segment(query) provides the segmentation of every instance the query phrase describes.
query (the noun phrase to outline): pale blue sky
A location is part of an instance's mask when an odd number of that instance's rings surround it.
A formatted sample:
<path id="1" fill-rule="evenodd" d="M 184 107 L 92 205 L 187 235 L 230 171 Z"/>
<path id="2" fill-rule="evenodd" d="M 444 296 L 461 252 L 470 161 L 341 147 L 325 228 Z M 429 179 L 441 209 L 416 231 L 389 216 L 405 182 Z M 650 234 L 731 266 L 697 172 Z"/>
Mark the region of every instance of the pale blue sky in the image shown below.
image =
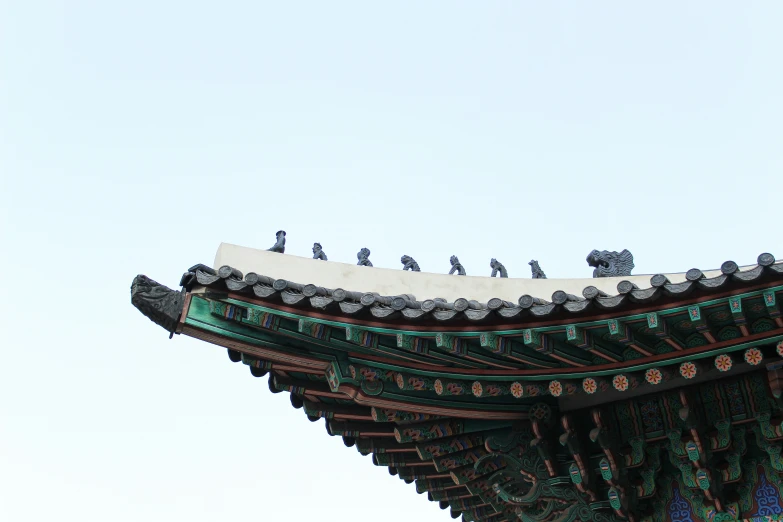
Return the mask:
<path id="1" fill-rule="evenodd" d="M 639 274 L 716 267 L 729 258 L 746 265 L 766 250 L 783 257 L 780 232 L 783 99 L 783 3 L 777 2 L 535 2 L 136 2 L 0 0 L 0 161 L 2 248 L 0 396 L 0 519 L 12 521 L 235 522 L 270 520 L 451 520 L 433 504 L 335 438 L 289 405 L 287 394 L 274 395 L 216 346 L 166 334 L 130 305 L 129 284 L 138 272 L 175 287 L 183 270 L 198 262 L 210 264 L 220 241 L 267 248 L 280 227 L 288 231 L 288 252 L 306 256 L 319 240 L 332 260 L 354 262 L 358 248 L 369 246 L 375 266 L 398 268 L 401 254 L 413 255 L 425 271 L 446 272 L 450 254 L 458 254 L 470 274 L 488 274 L 491 256 L 504 262 L 512 277 L 529 277 L 528 261 L 535 257 L 550 277 L 590 276 L 584 257 L 592 248 L 632 250 Z"/>

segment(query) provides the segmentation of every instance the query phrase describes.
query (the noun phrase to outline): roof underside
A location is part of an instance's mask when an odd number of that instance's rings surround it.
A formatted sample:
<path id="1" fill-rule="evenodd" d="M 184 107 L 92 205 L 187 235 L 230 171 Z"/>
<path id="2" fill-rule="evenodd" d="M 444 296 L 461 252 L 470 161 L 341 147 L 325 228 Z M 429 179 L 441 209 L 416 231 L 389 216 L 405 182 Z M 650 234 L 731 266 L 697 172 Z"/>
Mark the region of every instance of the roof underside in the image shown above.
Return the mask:
<path id="1" fill-rule="evenodd" d="M 665 276 L 653 276 L 649 288 L 638 288 L 638 282 L 618 281 L 618 293 L 611 296 L 591 285 L 579 297 L 557 291 L 548 302 L 525 294 L 514 303 L 503 300 L 417 300 L 411 295 L 387 296 L 298 283 L 223 266 L 216 269 L 197 264 L 182 276 L 183 292 L 172 291 L 140 275 L 133 284 L 133 302 L 143 313 L 169 331 L 189 335 L 227 348 L 231 361 L 245 363 L 256 378 L 267 375 L 271 392 L 289 391 L 293 407 L 302 409 L 312 422 L 325 418 L 327 431 L 381 465 L 464 520 L 610 520 L 662 510 L 678 486 L 696 507 L 699 494 L 717 511 L 736 509 L 737 485 L 783 462 L 772 457 L 783 434 L 761 362 L 778 361 L 783 329 L 778 297 L 783 293 L 783 265 L 762 254 L 758 266 L 740 270 L 730 262 L 710 278 L 693 269 L 678 283 Z M 697 462 L 723 476 L 699 481 Z M 748 467 L 742 469 L 735 454 L 739 446 Z M 405 274 L 428 279 L 429 274 Z"/>

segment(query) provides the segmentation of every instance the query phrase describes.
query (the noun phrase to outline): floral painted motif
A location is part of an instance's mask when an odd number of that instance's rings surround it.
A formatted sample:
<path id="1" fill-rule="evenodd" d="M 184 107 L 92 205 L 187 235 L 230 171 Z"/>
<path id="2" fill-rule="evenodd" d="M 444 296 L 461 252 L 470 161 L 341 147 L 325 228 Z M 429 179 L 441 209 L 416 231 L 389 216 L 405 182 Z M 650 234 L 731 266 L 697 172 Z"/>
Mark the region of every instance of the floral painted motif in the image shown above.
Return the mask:
<path id="1" fill-rule="evenodd" d="M 781 341 L 777 344 L 776 349 L 779 356 L 783 357 L 783 341 Z"/>
<path id="2" fill-rule="evenodd" d="M 657 368 L 649 368 L 645 373 L 645 380 L 650 384 L 656 385 L 662 383 L 663 377 L 661 370 Z"/>
<path id="3" fill-rule="evenodd" d="M 536 403 L 531 406 L 528 414 L 530 418 L 538 420 L 548 420 L 552 414 L 551 409 L 547 404 L 543 403 Z"/>
<path id="4" fill-rule="evenodd" d="M 758 348 L 753 347 L 746 350 L 744 354 L 744 358 L 747 363 L 754 366 L 760 364 L 763 358 L 763 354 L 761 352 Z"/>
<path id="5" fill-rule="evenodd" d="M 562 393 L 563 389 L 562 385 L 559 381 L 555 380 L 554 380 L 549 383 L 549 391 L 551 395 L 555 397 L 559 397 Z"/>
<path id="6" fill-rule="evenodd" d="M 696 365 L 691 362 L 682 362 L 679 369 L 681 376 L 687 379 L 691 379 L 696 376 L 697 370 Z"/>
<path id="7" fill-rule="evenodd" d="M 722 372 L 728 371 L 732 368 L 733 362 L 730 356 L 726 354 L 722 354 L 715 358 L 715 367 Z"/>
<path id="8" fill-rule="evenodd" d="M 744 396 L 741 390 L 740 385 L 737 381 L 724 384 L 724 389 L 728 398 L 729 410 L 732 416 L 746 415 L 747 409 Z"/>
<path id="9" fill-rule="evenodd" d="M 398 373 L 396 377 L 396 382 L 398 386 L 400 389 L 404 389 L 405 385 L 405 380 L 403 374 L 399 373 Z"/>
<path id="10" fill-rule="evenodd" d="M 752 520 L 766 520 L 760 517 L 769 517 L 767 520 L 774 520 L 774 517 L 780 513 L 781 509 L 780 495 L 777 489 L 767 479 L 766 473 L 762 472 L 759 477 L 759 484 L 754 492 L 754 496 L 758 509 L 755 515 L 760 518 L 755 518 Z"/>
<path id="11" fill-rule="evenodd" d="M 384 375 L 378 370 L 365 367 L 361 367 L 357 375 L 361 377 L 364 381 L 377 381 L 384 380 Z"/>
<path id="12" fill-rule="evenodd" d="M 411 389 L 418 391 L 423 391 L 427 389 L 427 382 L 423 378 L 415 376 L 409 376 L 407 383 Z"/>
<path id="13" fill-rule="evenodd" d="M 472 393 L 477 397 L 481 397 L 483 393 L 483 388 L 480 382 L 476 381 L 472 384 Z"/>
<path id="14" fill-rule="evenodd" d="M 664 428 L 664 423 L 660 405 L 657 399 L 649 399 L 637 401 L 637 406 L 640 412 L 645 434 L 660 433 Z"/>
<path id="15" fill-rule="evenodd" d="M 527 385 L 526 387 L 526 391 L 529 396 L 538 396 L 542 391 L 542 389 L 538 386 L 540 385 Z"/>
<path id="16" fill-rule="evenodd" d="M 618 333 L 618 322 L 615 320 L 610 320 L 608 323 L 609 330 L 610 334 L 614 335 Z"/>
<path id="17" fill-rule="evenodd" d="M 447 384 L 446 389 L 451 395 L 461 395 L 465 393 L 465 389 L 464 389 L 462 384 L 452 382 Z"/>
<path id="18" fill-rule="evenodd" d="M 518 382 L 513 382 L 511 385 L 510 389 L 511 395 L 515 398 L 522 398 L 524 394 L 524 390 L 522 385 Z"/>
<path id="19" fill-rule="evenodd" d="M 587 377 L 583 381 L 583 389 L 586 393 L 591 394 L 595 393 L 598 387 L 595 379 Z"/>
<path id="20" fill-rule="evenodd" d="M 615 389 L 619 391 L 626 391 L 629 386 L 629 382 L 627 377 L 623 374 L 619 374 L 614 377 L 612 382 Z"/>
<path id="21" fill-rule="evenodd" d="M 503 395 L 504 391 L 502 387 L 496 384 L 489 383 L 483 390 L 483 396 L 493 397 Z"/>
<path id="22" fill-rule="evenodd" d="M 437 379 L 434 383 L 434 389 L 437 395 L 441 395 L 443 392 L 443 384 L 441 380 Z"/>

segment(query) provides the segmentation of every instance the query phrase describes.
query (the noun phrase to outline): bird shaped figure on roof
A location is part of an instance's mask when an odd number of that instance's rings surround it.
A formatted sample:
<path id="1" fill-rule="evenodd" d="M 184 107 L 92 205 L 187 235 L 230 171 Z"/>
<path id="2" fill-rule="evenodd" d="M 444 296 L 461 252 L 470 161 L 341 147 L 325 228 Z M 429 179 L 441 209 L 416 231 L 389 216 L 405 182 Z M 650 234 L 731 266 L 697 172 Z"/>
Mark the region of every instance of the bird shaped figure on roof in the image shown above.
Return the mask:
<path id="1" fill-rule="evenodd" d="M 360 250 L 357 254 L 358 261 L 357 265 L 362 266 L 367 266 L 372 267 L 373 265 L 369 259 L 370 253 L 371 253 L 369 249 L 365 247 Z"/>
<path id="2" fill-rule="evenodd" d="M 531 266 L 532 276 L 533 279 L 547 279 L 546 275 L 540 266 L 537 260 L 532 260 L 528 263 Z"/>
<path id="3" fill-rule="evenodd" d="M 326 261 L 328 260 L 327 256 L 323 250 L 321 244 L 316 242 L 317 243 L 314 243 L 312 251 L 313 251 L 313 259 L 322 260 Z"/>
<path id="4" fill-rule="evenodd" d="M 464 276 L 466 275 L 466 271 L 464 267 L 460 262 L 456 255 L 452 255 L 450 259 L 451 266 L 451 270 L 449 271 L 449 275 L 456 273 L 457 275 Z"/>
<path id="5" fill-rule="evenodd" d="M 403 255 L 401 258 L 401 262 L 403 265 L 403 270 L 410 270 L 416 272 L 421 272 L 420 268 L 417 262 L 411 257 L 407 255 Z"/>
<path id="6" fill-rule="evenodd" d="M 280 253 L 285 253 L 286 231 L 281 230 L 276 233 L 276 243 L 270 248 L 267 250 L 270 251 Z"/>
<path id="7" fill-rule="evenodd" d="M 498 261 L 494 258 L 492 258 L 490 264 L 492 271 L 490 277 L 496 277 L 498 274 L 500 278 L 508 278 L 508 274 L 506 269 L 503 264 Z"/>

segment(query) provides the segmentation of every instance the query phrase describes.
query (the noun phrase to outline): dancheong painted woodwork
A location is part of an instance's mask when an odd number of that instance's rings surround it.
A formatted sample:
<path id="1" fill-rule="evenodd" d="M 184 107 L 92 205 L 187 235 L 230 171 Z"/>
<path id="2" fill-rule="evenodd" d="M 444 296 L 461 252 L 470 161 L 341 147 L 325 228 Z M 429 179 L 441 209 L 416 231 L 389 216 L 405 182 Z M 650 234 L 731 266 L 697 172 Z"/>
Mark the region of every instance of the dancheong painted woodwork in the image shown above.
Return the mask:
<path id="1" fill-rule="evenodd" d="M 587 259 L 600 279 L 577 290 L 575 280 L 548 280 L 536 261 L 524 294 L 481 298 L 427 295 L 419 301 L 410 288 L 444 290 L 448 281 L 486 297 L 488 291 L 520 288 L 519 279 L 497 279 L 426 274 L 409 256 L 402 257 L 406 272 L 371 268 L 367 248 L 358 253 L 359 264 L 334 270 L 317 243 L 312 261 L 284 255 L 285 233 L 269 252 L 254 251 L 246 265 L 196 265 L 182 275 L 180 290 L 172 290 L 140 274 L 131 284 L 132 304 L 171 334 L 184 334 L 227 348 L 229 360 L 248 366 L 253 377 L 267 377 L 271 393 L 289 392 L 292 404 L 314 422 L 324 419 L 326 431 L 405 482 L 463 521 L 610 521 L 653 522 L 783 520 L 783 265 L 766 253 L 750 268 L 727 262 L 719 270 L 629 277 L 634 259 L 626 250 L 609 258 L 595 250 Z M 328 287 L 333 280 L 357 284 L 349 290 Z M 452 257 L 452 273 L 466 275 L 457 258 Z M 397 285 L 392 296 L 377 290 Z M 552 295 L 535 295 L 536 290 L 546 288 Z"/>

